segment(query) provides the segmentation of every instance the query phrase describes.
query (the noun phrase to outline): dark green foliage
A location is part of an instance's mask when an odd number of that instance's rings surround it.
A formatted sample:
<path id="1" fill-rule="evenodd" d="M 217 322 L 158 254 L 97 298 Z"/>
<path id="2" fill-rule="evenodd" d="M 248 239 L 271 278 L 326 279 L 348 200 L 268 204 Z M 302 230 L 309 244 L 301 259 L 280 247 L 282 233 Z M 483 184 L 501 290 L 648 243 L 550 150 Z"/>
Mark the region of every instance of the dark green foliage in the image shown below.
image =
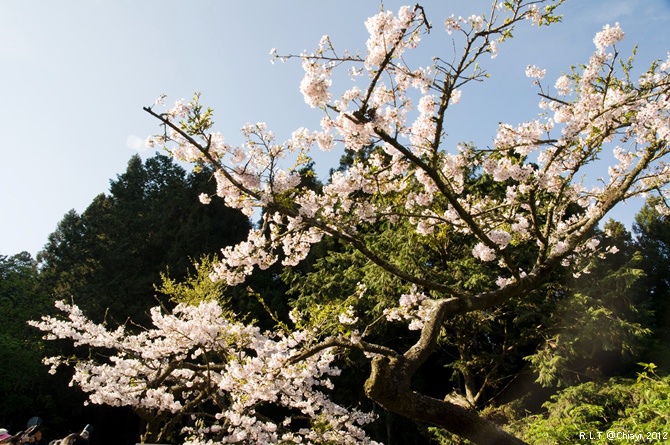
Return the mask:
<path id="1" fill-rule="evenodd" d="M 631 236 L 620 223 L 609 220 L 604 229 L 608 236 L 600 235 L 602 249 L 615 245 L 619 250 L 602 258 L 595 257 L 587 273 L 566 282 L 553 284 L 551 290 L 552 296 L 543 310 L 549 316 L 544 318 L 538 332 L 543 338 L 538 351 L 527 357 L 537 375 L 537 382 L 546 386 L 555 384 L 566 385 L 603 375 L 614 375 L 627 372 L 627 367 L 636 361 L 643 349 L 644 343 L 651 333 L 650 327 L 651 314 L 648 309 L 646 300 L 639 288 L 644 275 L 641 255 L 635 249 Z"/>
<path id="2" fill-rule="evenodd" d="M 637 243 L 642 256 L 641 267 L 645 273 L 641 288 L 648 302 L 648 306 L 653 312 L 653 318 L 649 325 L 653 331 L 653 335 L 645 361 L 656 363 L 664 372 L 670 372 L 670 358 L 667 347 L 670 341 L 670 220 L 658 212 L 654 206 L 659 202 L 650 199 L 636 216 L 633 228 L 637 236 Z"/>
<path id="3" fill-rule="evenodd" d="M 38 275 L 36 262 L 26 251 L 9 257 L 0 254 L 0 310 L 3 320 L 0 330 L 0 343 L 3 357 L 0 361 L 0 421 L 9 427 L 13 419 L 27 419 L 52 407 L 53 401 L 47 394 L 49 377 L 46 369 L 41 362 L 44 347 L 40 339 L 41 335 L 26 324 L 27 320 L 37 318 L 50 309 L 51 305 L 45 294 L 41 293 L 38 287 Z M 16 424 L 16 428 L 25 428 L 25 425 Z"/>
<path id="4" fill-rule="evenodd" d="M 143 162 L 137 155 L 129 161 L 127 171 L 111 182 L 109 195 L 99 194 L 81 215 L 71 210 L 62 220 L 39 256 L 44 288 L 53 294 L 55 298 L 72 298 L 93 320 L 100 321 L 107 316 L 122 324 L 128 317 L 139 323 L 147 322 L 147 308 L 156 305 L 153 286 L 160 281 L 160 273 L 169 268 L 179 280 L 191 266 L 191 261 L 205 254 L 215 254 L 220 248 L 237 242 L 245 237 L 250 223 L 240 212 L 227 208 L 219 199 L 206 206 L 199 202 L 198 195 L 203 192 L 212 193 L 213 184 L 208 182 L 211 173 L 205 170 L 188 174 L 167 156 L 157 155 Z"/>

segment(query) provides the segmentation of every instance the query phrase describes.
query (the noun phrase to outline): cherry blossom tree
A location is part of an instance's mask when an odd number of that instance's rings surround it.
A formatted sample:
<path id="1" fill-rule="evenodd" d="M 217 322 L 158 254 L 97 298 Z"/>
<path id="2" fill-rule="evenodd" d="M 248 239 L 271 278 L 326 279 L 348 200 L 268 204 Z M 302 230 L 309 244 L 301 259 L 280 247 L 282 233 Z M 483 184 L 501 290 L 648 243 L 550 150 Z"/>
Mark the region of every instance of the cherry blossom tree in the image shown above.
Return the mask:
<path id="1" fill-rule="evenodd" d="M 55 305 L 68 317 L 61 319 L 49 316 L 31 324 L 49 333 L 48 338 L 70 339 L 76 345 L 116 352 L 103 362 L 97 357 L 76 361 L 72 382 L 90 394 L 89 402 L 114 406 L 132 406 L 148 424 L 142 441 L 163 441 L 174 439 L 175 430 L 188 438 L 187 443 L 311 443 L 374 444 L 360 427 L 372 421 L 374 416 L 334 404 L 320 389 L 332 388 L 330 377 L 338 374 L 340 370 L 330 364 L 335 356 L 329 351 L 303 360 L 291 359 L 315 338 L 312 332 L 263 333 L 256 327 L 232 321 L 217 301 L 203 302 L 197 305 L 178 305 L 169 315 L 154 307 L 151 316 L 154 328 L 135 334 L 122 327 L 112 330 L 92 322 L 75 306 L 61 301 Z M 264 404 L 274 404 L 285 409 L 272 416 L 264 414 L 260 408 Z M 53 371 L 68 358 L 54 357 L 47 360 Z M 184 417 L 198 419 L 188 427 L 183 427 Z"/>
<path id="2" fill-rule="evenodd" d="M 62 306 L 74 318 L 60 326 L 54 318 L 39 326 L 55 334 L 93 345 L 98 332 L 106 339 L 103 347 L 125 351 L 133 345 L 150 341 L 162 346 L 132 346 L 135 355 L 145 350 L 153 356 L 111 361 L 105 368 L 89 365 L 75 375 L 75 382 L 91 393 L 91 401 L 152 407 L 179 413 L 211 399 L 219 411 L 193 437 L 207 437 L 206 432 L 227 443 L 298 442 L 297 434 L 310 443 L 367 441 L 359 426 L 370 419 L 357 412 L 333 405 L 317 387 L 327 385 L 333 350 L 360 349 L 371 359 L 371 371 L 364 390 L 369 398 L 391 412 L 443 428 L 477 444 L 517 444 L 524 443 L 470 410 L 448 400 L 431 398 L 412 389 L 411 379 L 432 353 L 446 319 L 522 299 L 560 267 L 577 274 L 588 273 L 590 259 L 613 250 L 600 248 L 593 232 L 612 207 L 634 196 L 657 194 L 666 205 L 670 169 L 665 160 L 670 135 L 670 59 L 654 62 L 639 78 L 632 78 L 632 60 L 621 58 L 617 46 L 625 34 L 618 24 L 606 26 L 594 37 L 595 51 L 588 62 L 546 85 L 542 68 L 529 65 L 526 74 L 538 88 L 541 117 L 519 124 L 500 124 L 491 147 L 446 144 L 447 112 L 477 82 L 487 80 L 480 62 L 483 58 L 495 58 L 517 25 L 541 26 L 557 21 L 554 11 L 560 1 L 510 0 L 493 2 L 491 10 L 479 16 L 447 18 L 438 25 L 428 21 L 428 14 L 421 6 L 403 7 L 395 14 L 386 10 L 370 18 L 364 24 L 369 32 L 365 53 L 340 52 L 326 35 L 313 53 L 282 56 L 273 50 L 275 60 L 300 59 L 306 75 L 299 84 L 306 103 L 323 111 L 320 129 L 310 130 L 301 127 L 285 142 L 279 142 L 263 122 L 244 126 L 244 144 L 235 147 L 213 129 L 212 110 L 203 107 L 198 95 L 163 111 L 164 98 L 145 110 L 163 124 L 164 134 L 149 138 L 148 144 L 165 146 L 176 159 L 214 167 L 217 186 L 216 196 L 201 195 L 201 202 L 223 199 L 249 216 L 262 209 L 262 222 L 245 241 L 223 250 L 212 276 L 233 286 L 242 283 L 255 268 L 264 269 L 277 262 L 295 266 L 306 257 L 313 245 L 328 236 L 350 245 L 371 263 L 412 286 L 384 315 L 420 332 L 415 345 L 399 351 L 366 340 L 364 325 L 354 307 L 343 307 L 338 322 L 342 328 L 326 334 L 311 330 L 262 335 L 257 329 L 234 322 L 211 321 L 217 306 L 179 307 L 174 316 L 153 313 L 157 331 L 148 331 L 135 339 L 122 331 L 102 332 L 99 327 L 80 320 L 76 307 Z M 470 292 L 436 277 L 431 264 L 414 264 L 410 271 L 395 260 L 392 249 L 379 249 L 369 228 L 381 225 L 438 241 L 447 232 L 469 237 L 474 242 L 470 255 L 497 271 L 495 284 L 481 292 Z M 300 187 L 299 169 L 312 162 L 313 153 L 345 147 L 355 152 L 376 146 L 369 155 L 354 162 L 350 169 L 335 172 L 321 191 Z M 258 401 L 269 401 L 312 418 L 312 430 L 287 429 L 282 437 L 279 426 L 252 409 Z M 440 53 L 421 64 L 412 53 L 426 33 L 446 32 L 463 47 L 462 53 Z M 145 382 L 131 400 L 103 396 L 109 385 L 118 385 L 124 368 L 133 382 Z M 474 182 L 484 176 L 504 189 L 503 195 L 471 193 Z M 194 380 L 199 389 L 169 392 L 175 386 L 166 379 Z M 610 152 L 616 161 L 607 167 L 607 176 L 593 178 L 591 174 Z M 206 351 L 230 351 L 194 365 L 190 359 Z M 353 86 L 339 90 L 334 86 L 344 71 L 354 80 Z M 189 337 L 181 353 L 171 343 Z M 297 327 L 307 314 L 290 313 Z M 328 428 L 319 428 L 315 418 L 328 419 Z M 227 403 L 216 402 L 224 392 Z"/>

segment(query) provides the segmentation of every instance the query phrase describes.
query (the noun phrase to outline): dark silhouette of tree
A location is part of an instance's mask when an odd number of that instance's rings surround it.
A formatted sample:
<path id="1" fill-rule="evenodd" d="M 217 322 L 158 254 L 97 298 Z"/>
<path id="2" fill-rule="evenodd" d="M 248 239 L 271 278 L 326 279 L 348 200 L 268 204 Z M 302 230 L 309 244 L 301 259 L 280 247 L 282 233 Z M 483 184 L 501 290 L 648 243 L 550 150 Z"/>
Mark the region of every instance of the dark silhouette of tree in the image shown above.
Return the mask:
<path id="1" fill-rule="evenodd" d="M 192 266 L 192 261 L 206 254 L 216 254 L 221 247 L 237 242 L 245 236 L 250 226 L 248 219 L 238 211 L 230 209 L 219 201 L 203 207 L 198 198 L 200 193 L 211 193 L 213 185 L 209 181 L 212 172 L 204 168 L 188 174 L 167 156 L 157 155 L 143 162 L 139 156 L 131 157 L 126 171 L 110 182 L 109 194 L 99 194 L 81 215 L 73 210 L 67 213 L 38 256 L 43 287 L 57 298 L 73 299 L 99 322 L 108 316 L 122 324 L 128 317 L 140 323 L 146 320 L 147 309 L 156 304 L 154 285 L 160 281 L 160 274 L 167 270 L 175 278 L 182 278 Z"/>

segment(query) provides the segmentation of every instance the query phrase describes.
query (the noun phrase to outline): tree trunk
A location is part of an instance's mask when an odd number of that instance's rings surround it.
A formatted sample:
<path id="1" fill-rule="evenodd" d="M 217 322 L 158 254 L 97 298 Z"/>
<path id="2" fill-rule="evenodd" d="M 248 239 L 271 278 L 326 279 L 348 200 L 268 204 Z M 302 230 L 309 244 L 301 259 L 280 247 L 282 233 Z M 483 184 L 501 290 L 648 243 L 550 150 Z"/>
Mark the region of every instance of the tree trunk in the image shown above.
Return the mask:
<path id="1" fill-rule="evenodd" d="M 370 376 L 365 384 L 366 395 L 386 409 L 390 411 L 408 418 L 437 426 L 479 445 L 526 445 L 523 441 L 506 432 L 495 424 L 460 406 L 412 391 L 410 383 L 413 372 L 404 357 L 391 358 L 378 356 L 372 362 L 372 368 Z"/>

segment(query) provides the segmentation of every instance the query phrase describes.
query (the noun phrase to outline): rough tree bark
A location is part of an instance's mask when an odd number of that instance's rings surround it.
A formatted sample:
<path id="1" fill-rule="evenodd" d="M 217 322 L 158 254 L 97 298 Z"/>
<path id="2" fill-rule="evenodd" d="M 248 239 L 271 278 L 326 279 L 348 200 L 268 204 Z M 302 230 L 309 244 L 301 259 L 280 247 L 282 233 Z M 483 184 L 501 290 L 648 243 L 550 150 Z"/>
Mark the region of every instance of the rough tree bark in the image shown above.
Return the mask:
<path id="1" fill-rule="evenodd" d="M 450 300 L 435 301 L 430 314 L 424 322 L 419 341 L 402 355 L 377 355 L 372 361 L 371 373 L 365 384 L 365 392 L 367 396 L 389 411 L 415 420 L 437 426 L 479 445 L 522 445 L 526 443 L 506 432 L 494 423 L 465 408 L 450 402 L 433 398 L 412 390 L 411 383 L 412 377 L 433 351 L 436 345 L 444 318 L 452 313 L 454 306 L 449 304 Z"/>
<path id="2" fill-rule="evenodd" d="M 410 382 L 413 374 L 407 361 L 404 357 L 394 358 L 379 356 L 372 360 L 372 371 L 365 385 L 365 392 L 367 396 L 389 411 L 416 420 L 443 428 L 478 445 L 524 445 L 523 441 L 506 432 L 495 424 L 464 408 L 449 402 L 429 397 L 412 390 Z"/>

